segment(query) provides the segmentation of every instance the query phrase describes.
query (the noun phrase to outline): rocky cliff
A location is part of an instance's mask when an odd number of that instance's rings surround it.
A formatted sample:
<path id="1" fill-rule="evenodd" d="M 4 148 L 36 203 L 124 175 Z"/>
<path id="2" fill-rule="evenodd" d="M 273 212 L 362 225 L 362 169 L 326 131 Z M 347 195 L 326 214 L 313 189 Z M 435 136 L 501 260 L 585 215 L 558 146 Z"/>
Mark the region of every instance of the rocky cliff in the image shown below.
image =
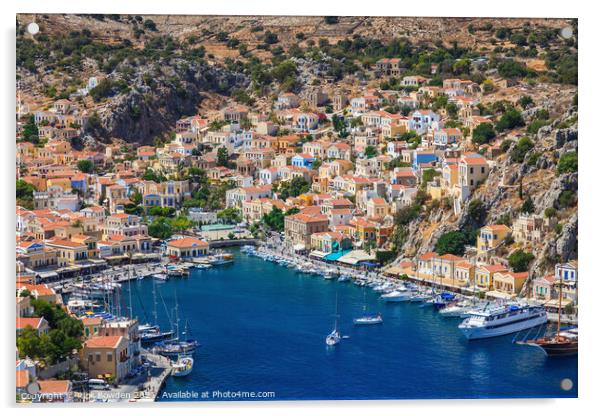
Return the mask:
<path id="1" fill-rule="evenodd" d="M 108 138 L 119 138 L 129 142 L 150 143 L 155 137 L 162 136 L 172 130 L 178 118 L 197 114 L 197 108 L 208 92 L 223 94 L 229 94 L 232 89 L 246 87 L 249 81 L 245 75 L 234 73 L 222 68 L 203 64 L 187 64 L 185 70 L 177 71 L 171 66 L 162 68 L 160 76 L 153 76 L 152 82 L 148 82 L 149 68 L 138 68 L 133 80 L 129 80 L 131 86 L 128 92 L 120 94 L 108 100 L 105 106 L 98 112 L 103 132 L 102 136 Z"/>

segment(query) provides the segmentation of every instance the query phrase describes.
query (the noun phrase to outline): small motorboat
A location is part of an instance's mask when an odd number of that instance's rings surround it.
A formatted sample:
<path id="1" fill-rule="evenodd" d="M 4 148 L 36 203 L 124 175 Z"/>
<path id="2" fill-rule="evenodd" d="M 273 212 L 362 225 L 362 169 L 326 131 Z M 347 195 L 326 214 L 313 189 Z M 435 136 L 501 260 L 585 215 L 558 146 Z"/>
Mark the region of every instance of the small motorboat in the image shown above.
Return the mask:
<path id="1" fill-rule="evenodd" d="M 324 272 L 323 276 L 325 280 L 332 280 L 336 278 L 336 275 L 330 271 L 325 271 L 327 272 Z"/>
<path id="2" fill-rule="evenodd" d="M 165 273 L 157 273 L 152 275 L 153 278 L 160 281 L 165 281 L 169 280 L 169 275 Z"/>
<path id="3" fill-rule="evenodd" d="M 382 324 L 383 320 L 381 315 L 382 314 L 378 313 L 377 314 L 369 315 L 364 315 L 358 318 L 355 318 L 353 321 L 355 325 L 367 325 Z"/>
<path id="4" fill-rule="evenodd" d="M 177 377 L 182 377 L 187 375 L 191 373 L 193 368 L 194 363 L 194 359 L 189 356 L 183 356 L 178 358 L 177 362 L 172 363 L 172 376 Z"/>
<path id="5" fill-rule="evenodd" d="M 412 294 L 412 292 L 405 290 L 395 290 L 393 291 L 382 295 L 381 298 L 382 299 L 387 302 L 400 302 L 407 301 L 411 298 Z"/>

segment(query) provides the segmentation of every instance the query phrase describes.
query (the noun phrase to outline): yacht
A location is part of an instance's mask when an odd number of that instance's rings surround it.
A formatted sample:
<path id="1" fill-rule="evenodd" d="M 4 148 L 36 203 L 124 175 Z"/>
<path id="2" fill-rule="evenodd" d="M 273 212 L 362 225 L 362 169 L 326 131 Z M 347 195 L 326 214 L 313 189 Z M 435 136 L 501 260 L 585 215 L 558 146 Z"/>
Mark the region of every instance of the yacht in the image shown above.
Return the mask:
<path id="1" fill-rule="evenodd" d="M 182 377 L 187 375 L 191 373 L 193 368 L 194 363 L 194 359 L 189 356 L 178 357 L 178 360 L 174 363 L 172 363 L 172 376 L 177 377 Z"/>
<path id="2" fill-rule="evenodd" d="M 397 289 L 393 291 L 382 295 L 381 294 L 381 299 L 382 299 L 387 302 L 401 302 L 410 300 L 410 299 L 413 295 L 412 291 L 401 289 Z"/>
<path id="3" fill-rule="evenodd" d="M 498 306 L 481 310 L 473 310 L 468 313 L 469 315 L 458 327 L 468 340 L 487 338 L 505 335 L 541 325 L 547 323 L 547 314 L 542 307 L 530 306 L 525 306 L 513 304 L 509 305 Z"/>
<path id="4" fill-rule="evenodd" d="M 146 345 L 165 340 L 173 338 L 174 332 L 172 331 L 168 331 L 162 332 L 157 325 L 144 324 L 139 326 L 139 332 L 141 343 Z"/>
<path id="5" fill-rule="evenodd" d="M 234 260 L 233 255 L 229 253 L 216 253 L 210 260 L 210 264 L 215 265 L 222 265 L 232 263 Z"/>
<path id="6" fill-rule="evenodd" d="M 153 353 L 163 355 L 169 357 L 176 357 L 180 355 L 186 355 L 193 354 L 198 346 L 197 341 L 188 339 L 189 340 L 181 341 L 174 340 L 166 342 L 156 344 L 151 350 Z"/>
<path id="7" fill-rule="evenodd" d="M 366 314 L 358 318 L 355 318 L 353 321 L 355 325 L 367 325 L 382 324 L 383 322 L 382 315 L 379 313 L 375 314 L 370 315 Z"/>

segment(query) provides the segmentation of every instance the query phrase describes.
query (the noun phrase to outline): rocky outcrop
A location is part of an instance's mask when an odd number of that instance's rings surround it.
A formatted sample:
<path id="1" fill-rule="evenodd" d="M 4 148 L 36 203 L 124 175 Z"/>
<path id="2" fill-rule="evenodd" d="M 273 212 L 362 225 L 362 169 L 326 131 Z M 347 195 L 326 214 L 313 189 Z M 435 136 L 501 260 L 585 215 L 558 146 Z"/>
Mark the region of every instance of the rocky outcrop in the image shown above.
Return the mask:
<path id="1" fill-rule="evenodd" d="M 578 228 L 578 217 L 576 212 L 564 226 L 561 234 L 556 243 L 556 252 L 559 257 L 560 261 L 565 262 L 577 258 Z"/>
<path id="2" fill-rule="evenodd" d="M 170 73 L 165 73 L 159 77 L 153 78 L 152 87 L 143 80 L 144 71 L 140 69 L 129 91 L 110 99 L 103 111 L 99 112 L 102 127 L 107 138 L 119 138 L 128 142 L 151 143 L 154 137 L 162 136 L 167 132 L 173 129 L 176 121 L 183 116 L 196 114 L 198 105 L 203 99 L 203 92 L 215 92 L 225 94 L 230 93 L 232 89 L 246 87 L 249 81 L 245 75 L 232 73 L 222 68 L 198 64 L 187 64 L 187 69 Z M 172 66 L 165 70 L 173 70 Z"/>
<path id="3" fill-rule="evenodd" d="M 577 127 L 578 126 L 574 125 L 569 128 L 557 130 L 555 136 L 556 144 L 556 148 L 561 149 L 566 143 L 570 142 L 577 141 L 578 137 L 578 132 Z"/>
<path id="4" fill-rule="evenodd" d="M 576 193 L 578 188 L 578 173 L 568 173 L 555 177 L 554 179 L 547 187 L 546 191 L 534 197 L 533 200 L 537 211 L 539 212 L 544 210 L 549 207 L 557 209 L 561 208 L 559 201 L 561 194 L 565 191 L 571 191 Z"/>

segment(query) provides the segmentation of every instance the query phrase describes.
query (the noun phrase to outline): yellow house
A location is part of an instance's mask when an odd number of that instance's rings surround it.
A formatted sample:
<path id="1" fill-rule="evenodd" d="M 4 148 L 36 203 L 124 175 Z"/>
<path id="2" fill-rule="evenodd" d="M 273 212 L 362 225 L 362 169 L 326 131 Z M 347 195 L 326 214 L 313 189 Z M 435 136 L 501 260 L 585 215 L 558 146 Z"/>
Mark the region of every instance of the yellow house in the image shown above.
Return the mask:
<path id="1" fill-rule="evenodd" d="M 495 225 L 491 225 L 481 228 L 477 241 L 477 250 L 479 253 L 484 253 L 496 248 L 501 245 L 506 237 L 512 230 L 507 226 L 502 224 L 497 224 Z"/>
<path id="2" fill-rule="evenodd" d="M 486 265 L 480 266 L 475 269 L 475 283 L 478 288 L 482 290 L 489 291 L 493 286 L 493 276 L 495 273 L 507 271 L 505 266 L 498 264 L 493 265 Z"/>
<path id="3" fill-rule="evenodd" d="M 126 338 L 122 336 L 94 336 L 84 342 L 83 348 L 80 351 L 80 361 L 82 366 L 88 373 L 91 378 L 99 378 L 109 374 L 112 377 L 118 382 L 122 380 L 131 370 L 128 352 L 128 344 Z"/>
<path id="4" fill-rule="evenodd" d="M 47 180 L 47 188 L 55 187 L 53 186 L 59 187 L 65 192 L 69 192 L 71 189 L 71 179 L 69 178 L 53 178 Z"/>
<path id="5" fill-rule="evenodd" d="M 88 251 L 87 258 L 98 258 L 98 252 L 97 245 L 98 239 L 92 236 L 81 234 L 77 234 L 72 237 L 71 240 L 77 243 L 83 244 L 87 246 Z"/>
<path id="6" fill-rule="evenodd" d="M 382 218 L 389 213 L 389 206 L 384 198 L 377 197 L 379 198 L 372 198 L 368 201 L 367 206 L 367 214 L 369 218 Z"/>
<path id="7" fill-rule="evenodd" d="M 74 265 L 81 261 L 84 261 L 88 259 L 88 246 L 85 244 L 69 240 L 55 239 L 48 242 L 47 246 L 55 249 L 58 253 L 57 265 L 61 267 L 68 265 Z"/>
<path id="8" fill-rule="evenodd" d="M 355 232 L 357 240 L 363 243 L 369 241 L 376 241 L 376 224 L 363 218 L 357 218 L 349 223 L 355 226 Z"/>
<path id="9" fill-rule="evenodd" d="M 506 271 L 502 272 L 496 272 L 493 276 L 493 290 L 509 295 L 517 295 L 520 291 L 524 283 L 529 276 L 529 272 L 523 272 L 517 273 Z"/>
<path id="10" fill-rule="evenodd" d="M 475 267 L 467 261 L 463 261 L 455 264 L 454 276 L 459 285 L 463 285 L 466 286 L 470 285 L 473 281 L 475 273 Z"/>

